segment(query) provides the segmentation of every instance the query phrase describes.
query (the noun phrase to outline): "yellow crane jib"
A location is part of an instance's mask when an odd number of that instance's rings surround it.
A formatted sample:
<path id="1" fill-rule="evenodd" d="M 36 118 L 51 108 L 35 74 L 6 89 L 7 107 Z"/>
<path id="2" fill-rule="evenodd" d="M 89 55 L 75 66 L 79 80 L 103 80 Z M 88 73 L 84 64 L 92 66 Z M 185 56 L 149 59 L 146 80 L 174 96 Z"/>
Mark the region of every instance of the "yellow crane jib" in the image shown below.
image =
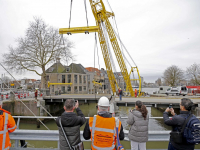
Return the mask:
<path id="1" fill-rule="evenodd" d="M 71 87 L 72 83 L 52 83 L 48 82 L 48 87 L 49 89 L 50 85 L 70 85 Z"/>
<path id="2" fill-rule="evenodd" d="M 89 26 L 87 27 L 81 27 L 67 28 L 60 28 L 59 30 L 59 34 L 66 34 L 70 35 L 76 33 L 82 33 L 89 34 L 89 32 L 98 32 L 99 30 L 99 26 Z"/>
<path id="3" fill-rule="evenodd" d="M 93 80 L 92 83 L 95 84 L 93 85 L 98 84 L 102 86 L 102 83 L 96 82 Z"/>

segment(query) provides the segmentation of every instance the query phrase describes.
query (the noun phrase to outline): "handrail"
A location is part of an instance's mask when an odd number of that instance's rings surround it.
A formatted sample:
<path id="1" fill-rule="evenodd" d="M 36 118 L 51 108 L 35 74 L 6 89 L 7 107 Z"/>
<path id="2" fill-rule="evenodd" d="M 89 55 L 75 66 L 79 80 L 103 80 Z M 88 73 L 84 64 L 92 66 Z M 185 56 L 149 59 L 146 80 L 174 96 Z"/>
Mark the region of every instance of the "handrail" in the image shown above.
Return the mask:
<path id="1" fill-rule="evenodd" d="M 36 118 L 42 119 L 40 118 L 45 119 L 55 119 L 59 116 L 50 117 L 44 116 L 13 116 L 13 118 L 29 118 L 34 119 L 32 118 L 38 119 Z M 149 117 L 149 119 L 163 119 L 163 117 Z M 128 117 L 117 117 L 120 119 L 128 119 Z M 200 116 L 196 117 L 196 118 L 200 119 Z M 86 117 L 84 118 L 88 119 L 91 117 Z M 171 118 L 170 116 L 169 118 Z"/>

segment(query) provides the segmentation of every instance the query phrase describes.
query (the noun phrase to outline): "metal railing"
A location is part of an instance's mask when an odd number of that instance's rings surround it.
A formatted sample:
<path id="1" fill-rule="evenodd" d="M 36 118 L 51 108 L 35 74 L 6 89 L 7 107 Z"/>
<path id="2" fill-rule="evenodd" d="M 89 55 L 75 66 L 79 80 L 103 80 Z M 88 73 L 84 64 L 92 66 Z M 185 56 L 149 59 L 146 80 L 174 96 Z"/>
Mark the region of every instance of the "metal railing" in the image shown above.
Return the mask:
<path id="1" fill-rule="evenodd" d="M 58 117 L 54 117 L 36 116 L 13 116 L 14 118 L 18 118 L 17 127 L 18 129 L 17 129 L 12 133 L 9 134 L 11 140 L 15 140 L 15 142 L 14 147 L 10 148 L 10 150 L 23 150 L 23 148 L 20 148 L 19 145 L 19 140 L 25 140 L 42 141 L 57 141 L 58 143 L 58 148 L 51 149 L 49 148 L 27 148 L 27 150 L 59 150 L 59 131 L 57 130 L 29 130 L 19 129 L 20 117 L 21 118 L 33 118 L 54 119 Z M 149 131 L 148 134 L 148 141 L 169 141 L 169 135 L 170 131 Z M 129 141 L 128 135 L 129 131 L 128 130 L 124 130 L 125 137 L 124 139 L 125 141 Z M 89 140 L 85 140 L 83 137 L 83 131 L 80 131 L 81 139 L 83 141 L 91 141 Z M 150 119 L 163 119 L 163 117 L 150 117 Z M 120 117 L 118 118 L 124 119 L 128 118 L 126 117 Z M 84 117 L 87 119 L 89 119 L 89 117 Z M 199 116 L 198 118 L 200 118 Z"/>
<path id="2" fill-rule="evenodd" d="M 42 141 L 57 141 L 58 143 L 58 148 L 52 150 L 58 150 L 59 146 L 59 131 L 57 130 L 24 130 L 18 129 L 12 133 L 9 134 L 11 140 L 17 140 L 17 141 L 21 140 L 25 140 Z M 169 139 L 169 132 L 171 131 L 149 131 L 149 140 L 147 141 L 168 141 Z M 129 131 L 128 130 L 124 130 L 125 136 L 124 140 L 127 141 L 129 141 L 128 134 Z M 16 144 L 18 143 L 15 143 L 15 147 L 14 147 L 9 150 L 20 150 L 19 146 L 17 145 Z M 89 140 L 85 140 L 83 137 L 83 131 L 80 132 L 81 136 L 81 141 L 91 141 Z M 44 150 L 41 148 L 32 148 L 33 150 L 37 150 L 41 149 Z M 21 149 L 23 150 L 22 147 Z"/>

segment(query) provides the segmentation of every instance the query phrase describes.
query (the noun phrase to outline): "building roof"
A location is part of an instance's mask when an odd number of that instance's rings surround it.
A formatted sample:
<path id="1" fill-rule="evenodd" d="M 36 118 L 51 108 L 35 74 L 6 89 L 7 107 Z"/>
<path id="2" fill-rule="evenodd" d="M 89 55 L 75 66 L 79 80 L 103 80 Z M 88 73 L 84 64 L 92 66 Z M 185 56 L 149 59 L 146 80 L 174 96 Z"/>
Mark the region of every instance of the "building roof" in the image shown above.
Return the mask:
<path id="1" fill-rule="evenodd" d="M 55 63 L 50 67 L 46 70 L 46 73 L 75 73 L 86 74 L 84 70 L 84 67 L 80 64 L 71 63 L 69 66 L 65 66 L 63 65 L 59 62 L 57 63 Z"/>
<path id="2" fill-rule="evenodd" d="M 88 67 L 84 69 L 88 70 L 86 71 L 92 72 L 96 72 L 96 74 L 100 76 L 100 72 L 101 73 L 99 69 L 91 67 Z"/>

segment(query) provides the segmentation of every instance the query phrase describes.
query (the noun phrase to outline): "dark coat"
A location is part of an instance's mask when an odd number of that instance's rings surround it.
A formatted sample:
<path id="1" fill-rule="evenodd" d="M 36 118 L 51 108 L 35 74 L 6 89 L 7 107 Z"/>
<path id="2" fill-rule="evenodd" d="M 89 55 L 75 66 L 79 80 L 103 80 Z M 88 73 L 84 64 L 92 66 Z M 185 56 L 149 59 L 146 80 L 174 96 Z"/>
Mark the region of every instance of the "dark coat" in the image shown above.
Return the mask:
<path id="1" fill-rule="evenodd" d="M 56 119 L 56 123 L 58 127 L 59 131 L 59 132 L 60 150 L 69 150 L 69 147 L 66 141 L 59 124 L 59 118 L 61 118 L 61 122 L 67 136 L 69 141 L 70 141 L 71 146 L 77 145 L 77 144 L 81 142 L 80 135 L 80 127 L 84 124 L 86 120 L 80 108 L 77 108 L 76 110 L 77 114 L 73 112 L 64 112 L 61 116 Z"/>
<path id="2" fill-rule="evenodd" d="M 91 134 L 89 124 L 89 119 L 86 123 L 83 134 L 83 136 L 85 140 L 89 140 L 91 138 Z M 106 112 L 101 112 L 99 113 L 98 114 L 98 115 L 103 117 L 106 118 L 111 118 L 112 116 L 110 113 Z M 121 124 L 121 127 L 119 135 L 120 140 L 123 140 L 124 138 L 123 126 Z"/>
<path id="3" fill-rule="evenodd" d="M 180 111 L 180 115 L 175 115 L 170 119 L 168 115 L 169 114 L 168 112 L 164 112 L 163 115 L 164 123 L 169 126 L 172 126 L 172 131 L 178 131 L 180 132 L 184 123 L 186 117 L 188 117 L 190 113 L 189 111 Z M 175 143 L 171 137 L 170 136 L 170 141 L 173 146 L 178 150 L 194 150 L 194 144 L 187 144 L 186 140 L 185 142 L 184 140 L 183 143 L 179 144 Z"/>

